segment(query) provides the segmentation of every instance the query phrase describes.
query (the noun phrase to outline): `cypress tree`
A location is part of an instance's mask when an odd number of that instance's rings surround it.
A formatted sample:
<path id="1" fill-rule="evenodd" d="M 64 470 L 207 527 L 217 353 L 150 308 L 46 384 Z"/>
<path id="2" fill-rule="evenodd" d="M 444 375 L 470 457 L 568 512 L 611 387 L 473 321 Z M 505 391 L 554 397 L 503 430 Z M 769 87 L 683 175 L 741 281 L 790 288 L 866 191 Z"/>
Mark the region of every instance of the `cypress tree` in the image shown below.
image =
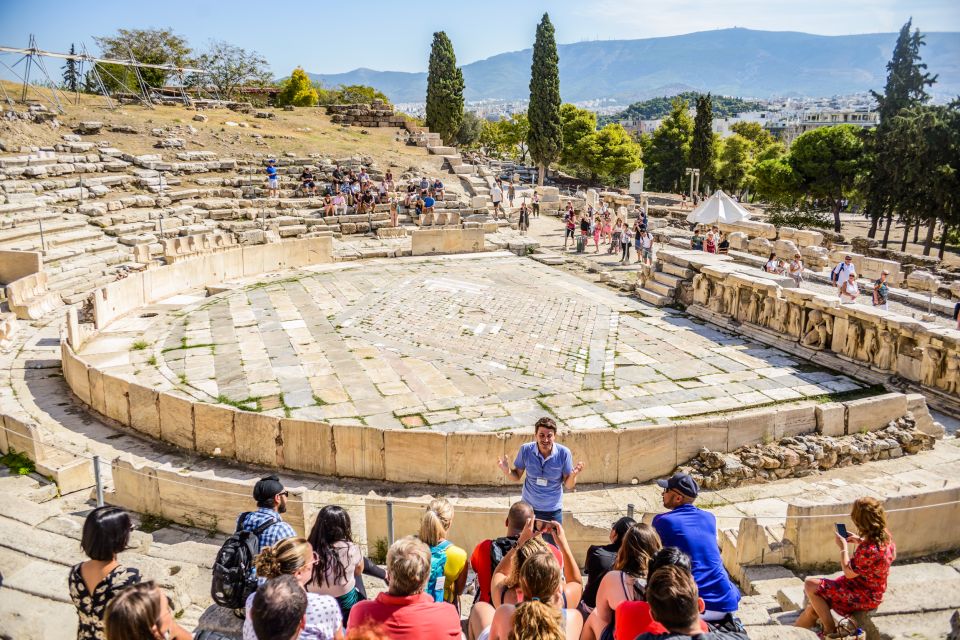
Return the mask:
<path id="1" fill-rule="evenodd" d="M 531 156 L 539 168 L 538 184 L 542 185 L 546 171 L 550 164 L 558 160 L 563 148 L 562 123 L 560 112 L 561 103 L 559 81 L 558 57 L 554 28 L 549 19 L 548 13 L 544 13 L 542 19 L 537 28 L 532 60 L 530 87 L 530 97 L 528 109 L 529 130 L 527 141 Z"/>
<path id="2" fill-rule="evenodd" d="M 433 33 L 433 40 L 429 62 L 426 102 L 426 114 L 425 123 L 430 130 L 439 134 L 445 143 L 452 143 L 461 126 L 464 116 L 464 100 L 463 96 L 464 82 L 461 69 L 456 66 L 456 59 L 452 43 L 444 31 Z"/>
<path id="3" fill-rule="evenodd" d="M 712 184 L 715 161 L 715 147 L 713 143 L 712 120 L 712 103 L 710 94 L 698 96 L 696 102 L 696 112 L 694 122 L 693 136 L 691 142 L 689 159 L 691 167 L 700 169 L 700 182 L 704 185 Z"/>
<path id="4" fill-rule="evenodd" d="M 80 83 L 78 63 L 75 59 L 70 58 L 65 61 L 63 76 L 63 88 L 71 92 L 77 92 Z M 75 55 L 75 45 L 72 43 L 69 51 L 70 55 Z"/>
<path id="5" fill-rule="evenodd" d="M 877 101 L 880 122 L 873 138 L 868 159 L 869 172 L 864 191 L 867 213 L 871 219 L 871 227 L 867 236 L 875 238 L 878 220 L 886 215 L 888 224 L 884 240 L 885 247 L 893 215 L 891 204 L 896 197 L 895 192 L 902 178 L 898 160 L 899 150 L 890 142 L 890 131 L 894 119 L 901 110 L 921 105 L 930 99 L 925 87 L 935 84 L 936 78 L 925 71 L 927 67 L 920 59 L 920 47 L 926 44 L 918 29 L 911 32 L 912 18 L 901 28 L 891 59 L 887 65 L 888 75 L 883 95 L 871 92 Z"/>

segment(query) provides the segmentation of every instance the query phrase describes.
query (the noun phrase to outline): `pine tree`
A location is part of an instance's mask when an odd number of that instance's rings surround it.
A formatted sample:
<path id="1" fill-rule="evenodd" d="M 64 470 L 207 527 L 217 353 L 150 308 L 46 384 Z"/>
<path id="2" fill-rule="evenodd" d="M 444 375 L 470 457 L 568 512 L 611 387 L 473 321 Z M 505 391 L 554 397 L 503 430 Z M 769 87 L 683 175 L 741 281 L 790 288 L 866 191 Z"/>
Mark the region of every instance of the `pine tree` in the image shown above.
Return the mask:
<path id="1" fill-rule="evenodd" d="M 901 178 L 897 158 L 900 151 L 891 144 L 890 135 L 893 120 L 901 110 L 921 105 L 930 99 L 925 88 L 934 84 L 937 78 L 925 72 L 926 65 L 920 61 L 920 47 L 924 45 L 924 39 L 918 29 L 911 33 L 912 17 L 901 29 L 890 61 L 887 65 L 888 74 L 883 96 L 871 91 L 878 104 L 880 121 L 868 153 L 868 175 L 864 189 L 866 212 L 871 218 L 871 227 L 867 236 L 875 237 L 879 218 L 886 216 L 888 224 L 884 240 L 885 247 L 893 215 L 892 203 Z"/>
<path id="2" fill-rule="evenodd" d="M 694 123 L 687 112 L 689 103 L 676 97 L 672 104 L 672 110 L 668 117 L 663 120 L 652 136 L 649 153 L 650 182 L 655 190 L 679 193 L 682 189 L 683 180 L 693 134 Z"/>
<path id="3" fill-rule="evenodd" d="M 462 72 L 456 65 L 456 59 L 452 43 L 444 31 L 433 33 L 433 41 L 430 55 L 426 99 L 426 125 L 430 130 L 439 134 L 445 143 L 452 143 L 459 130 L 464 118 L 464 101 L 463 97 L 464 83 Z"/>
<path id="4" fill-rule="evenodd" d="M 559 81 L 558 56 L 554 28 L 550 21 L 548 14 L 544 13 L 542 19 L 537 28 L 533 51 L 528 112 L 529 125 L 528 144 L 531 156 L 539 168 L 538 184 L 542 185 L 546 171 L 550 164 L 558 160 L 563 148 L 563 136 L 560 112 L 561 103 Z"/>
<path id="5" fill-rule="evenodd" d="M 716 160 L 712 126 L 712 103 L 710 94 L 698 96 L 696 102 L 696 112 L 694 122 L 694 127 L 690 150 L 690 166 L 700 170 L 700 180 L 702 185 L 709 185 L 713 182 Z"/>
<path id="6" fill-rule="evenodd" d="M 63 74 L 63 88 L 68 91 L 73 92 L 77 92 L 80 84 L 80 79 L 79 75 L 78 64 L 76 60 L 72 58 L 68 58 L 65 63 Z M 75 55 L 75 46 L 72 42 L 69 53 L 71 56 Z"/>

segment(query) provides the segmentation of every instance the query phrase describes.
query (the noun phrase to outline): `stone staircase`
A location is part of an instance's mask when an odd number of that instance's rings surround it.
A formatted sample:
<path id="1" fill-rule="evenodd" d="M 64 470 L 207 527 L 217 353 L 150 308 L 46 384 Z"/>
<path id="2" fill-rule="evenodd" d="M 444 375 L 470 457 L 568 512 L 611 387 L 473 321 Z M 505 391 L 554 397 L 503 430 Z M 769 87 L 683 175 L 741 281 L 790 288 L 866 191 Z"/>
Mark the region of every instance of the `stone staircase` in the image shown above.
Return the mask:
<path id="1" fill-rule="evenodd" d="M 644 278 L 641 278 L 642 286 L 638 285 L 636 292 L 637 296 L 643 301 L 656 306 L 668 306 L 674 302 L 677 289 L 682 281 L 691 279 L 694 273 L 690 270 L 665 261 L 657 261 L 655 267 L 661 270 L 655 270 L 648 268 L 644 268 Z"/>
<path id="2" fill-rule="evenodd" d="M 71 566 L 86 559 L 79 545 L 84 518 L 93 506 L 84 491 L 58 498 L 55 486 L 40 477 L 11 475 L 6 468 L 0 467 L 0 569 L 3 575 L 3 595 L 0 599 L 0 636 L 22 640 L 52 640 L 76 638 L 77 617 L 67 589 L 67 578 Z M 178 526 L 154 519 L 142 520 L 134 514 L 136 529 L 131 536 L 130 549 L 119 556 L 123 564 L 138 568 L 146 579 L 153 579 L 173 598 L 178 622 L 189 630 L 195 627 L 201 615 L 211 604 L 209 593 L 212 561 L 225 536 Z"/>

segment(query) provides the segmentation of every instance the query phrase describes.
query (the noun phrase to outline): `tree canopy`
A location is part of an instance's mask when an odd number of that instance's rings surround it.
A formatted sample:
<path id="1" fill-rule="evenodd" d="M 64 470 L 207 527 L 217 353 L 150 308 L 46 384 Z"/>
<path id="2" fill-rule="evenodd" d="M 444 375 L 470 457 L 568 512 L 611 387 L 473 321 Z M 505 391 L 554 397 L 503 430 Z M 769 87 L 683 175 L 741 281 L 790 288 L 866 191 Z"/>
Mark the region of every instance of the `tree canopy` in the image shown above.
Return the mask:
<path id="1" fill-rule="evenodd" d="M 277 106 L 293 105 L 296 106 L 314 106 L 318 104 L 319 98 L 317 90 L 315 89 L 305 71 L 298 66 L 292 73 L 290 77 L 283 82 L 276 99 Z"/>
<path id="2" fill-rule="evenodd" d="M 653 133 L 648 155 L 651 174 L 649 178 L 652 189 L 663 191 L 677 191 L 683 179 L 692 139 L 694 124 L 688 113 L 688 103 L 680 98 L 674 100 L 671 112 Z"/>
<path id="3" fill-rule="evenodd" d="M 431 130 L 439 134 L 445 142 L 451 143 L 460 129 L 464 116 L 464 101 L 463 97 L 464 83 L 462 72 L 456 65 L 456 58 L 452 43 L 444 31 L 434 32 L 429 62 L 426 99 L 426 124 Z"/>
<path id="4" fill-rule="evenodd" d="M 185 39 L 177 35 L 170 28 L 154 29 L 120 29 L 113 36 L 103 36 L 94 38 L 101 50 L 103 57 L 128 60 L 132 57 L 138 62 L 159 65 L 189 66 L 192 51 Z M 111 91 L 138 91 L 137 71 L 130 67 L 106 63 L 97 63 L 98 70 L 107 89 Z M 172 72 L 162 69 L 141 68 L 138 73 L 148 87 L 163 87 Z"/>
<path id="5" fill-rule="evenodd" d="M 689 157 L 690 166 L 699 169 L 701 173 L 700 178 L 702 184 L 707 185 L 712 184 L 714 178 L 716 158 L 716 149 L 712 127 L 713 118 L 711 96 L 709 94 L 697 96 L 695 117 Z"/>
<path id="6" fill-rule="evenodd" d="M 246 85 L 262 85 L 271 82 L 271 76 L 266 59 L 258 53 L 241 48 L 220 40 L 211 40 L 206 50 L 196 59 L 196 65 L 211 73 L 197 80 L 202 83 L 211 83 L 217 90 L 220 97 L 228 100 L 233 99 L 237 89 Z"/>
<path id="7" fill-rule="evenodd" d="M 798 180 L 800 190 L 811 197 L 828 201 L 832 205 L 834 216 L 834 231 L 839 232 L 841 228 L 840 218 L 841 200 L 853 196 L 857 180 L 863 168 L 863 141 L 856 125 L 837 125 L 814 129 L 801 134 L 792 144 L 789 156 L 789 162 Z"/>
<path id="8" fill-rule="evenodd" d="M 536 36 L 533 48 L 530 87 L 530 98 L 528 108 L 529 131 L 527 139 L 530 155 L 540 168 L 538 181 L 542 186 L 544 176 L 550 164 L 559 159 L 563 148 L 562 125 L 560 113 L 561 102 L 559 81 L 558 56 L 554 28 L 547 13 L 544 13 L 536 31 Z"/>

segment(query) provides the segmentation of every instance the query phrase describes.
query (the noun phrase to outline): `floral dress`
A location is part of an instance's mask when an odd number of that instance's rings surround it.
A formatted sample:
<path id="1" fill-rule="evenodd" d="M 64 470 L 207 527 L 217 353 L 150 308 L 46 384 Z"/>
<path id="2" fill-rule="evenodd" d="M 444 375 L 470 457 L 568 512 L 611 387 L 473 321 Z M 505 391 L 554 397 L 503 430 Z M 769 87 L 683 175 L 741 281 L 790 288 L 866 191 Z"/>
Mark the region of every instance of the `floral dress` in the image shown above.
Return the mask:
<path id="1" fill-rule="evenodd" d="M 72 568 L 68 578 L 68 585 L 71 598 L 76 606 L 79 620 L 77 640 L 105 640 L 103 621 L 107 604 L 122 590 L 141 581 L 141 576 L 137 569 L 118 565 L 96 586 L 92 594 L 88 590 L 80 571 L 81 563 Z"/>
<path id="2" fill-rule="evenodd" d="M 876 609 L 881 603 L 887 584 L 890 567 L 896 555 L 896 546 L 891 538 L 887 544 L 881 545 L 874 542 L 864 542 L 859 544 L 850 560 L 850 568 L 859 575 L 852 579 L 842 576 L 836 579 L 823 579 L 816 592 L 829 604 L 831 609 L 843 616 L 848 616 L 855 612 Z"/>

